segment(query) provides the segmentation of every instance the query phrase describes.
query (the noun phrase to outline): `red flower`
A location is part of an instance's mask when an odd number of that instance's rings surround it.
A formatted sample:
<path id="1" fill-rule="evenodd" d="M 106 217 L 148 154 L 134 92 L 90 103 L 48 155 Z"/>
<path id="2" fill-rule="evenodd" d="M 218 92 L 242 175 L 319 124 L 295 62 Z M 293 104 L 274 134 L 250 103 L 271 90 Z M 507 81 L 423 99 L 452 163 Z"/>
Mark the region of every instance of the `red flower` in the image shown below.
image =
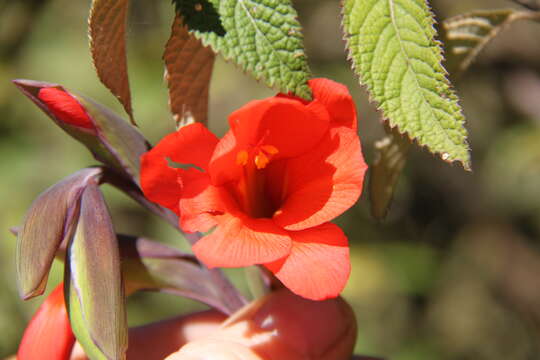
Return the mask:
<path id="1" fill-rule="evenodd" d="M 68 124 L 90 129 L 94 129 L 94 125 L 80 103 L 71 95 L 65 91 L 55 87 L 47 87 L 39 89 L 38 97 L 59 120 Z"/>
<path id="2" fill-rule="evenodd" d="M 69 359 L 75 340 L 75 338 L 70 326 L 69 320 L 64 301 L 63 283 L 60 283 L 50 294 L 36 312 L 25 331 L 17 353 L 17 360 L 25 360 L 52 359 L 56 360 Z"/>
<path id="3" fill-rule="evenodd" d="M 198 258 L 210 267 L 234 267 L 263 264 L 269 269 L 293 292 L 310 299 L 321 299 L 337 296 L 346 284 L 350 271 L 349 253 L 347 239 L 339 227 L 329 222 L 352 206 L 361 194 L 364 175 L 367 167 L 363 159 L 357 131 L 356 111 L 352 99 L 345 86 L 326 79 L 314 79 L 309 82 L 314 98 L 311 102 L 282 94 L 263 100 L 253 101 L 229 116 L 231 130 L 220 140 L 200 124 L 189 125 L 166 137 L 154 148 L 142 157 L 141 183 L 145 195 L 151 200 L 171 209 L 180 215 L 180 225 L 187 232 L 215 230 L 199 240 L 192 248 Z M 169 161 L 192 166 L 188 168 L 174 167 Z"/>

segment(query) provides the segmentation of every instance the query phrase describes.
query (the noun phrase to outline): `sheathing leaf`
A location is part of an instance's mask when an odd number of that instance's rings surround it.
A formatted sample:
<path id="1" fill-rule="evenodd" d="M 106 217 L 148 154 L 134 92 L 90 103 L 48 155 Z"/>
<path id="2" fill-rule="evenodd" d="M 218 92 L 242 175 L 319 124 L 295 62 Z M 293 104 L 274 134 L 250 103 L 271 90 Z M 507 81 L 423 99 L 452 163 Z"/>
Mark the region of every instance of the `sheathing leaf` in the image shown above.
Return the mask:
<path id="1" fill-rule="evenodd" d="M 25 216 L 22 226 L 18 232 L 16 261 L 17 273 L 17 282 L 22 299 L 27 299 L 42 294 L 46 285 L 49 271 L 58 248 L 63 240 L 69 240 L 73 233 L 73 229 L 79 214 L 79 199 L 84 188 L 91 180 L 100 176 L 102 171 L 100 168 L 92 168 L 79 171 L 43 192 L 32 204 Z"/>
<path id="2" fill-rule="evenodd" d="M 75 300 L 70 296 L 70 306 L 80 306 L 80 315 L 82 323 L 72 325 L 77 336 L 81 326 L 87 332 L 93 343 L 108 360 L 124 359 L 127 348 L 127 322 L 125 308 L 125 302 L 120 264 L 120 258 L 117 240 L 105 202 L 97 184 L 90 183 L 83 192 L 81 199 L 79 222 L 72 242 L 68 247 L 66 265 L 69 269 L 70 285 L 77 295 Z M 72 303 L 77 300 L 79 304 Z"/>

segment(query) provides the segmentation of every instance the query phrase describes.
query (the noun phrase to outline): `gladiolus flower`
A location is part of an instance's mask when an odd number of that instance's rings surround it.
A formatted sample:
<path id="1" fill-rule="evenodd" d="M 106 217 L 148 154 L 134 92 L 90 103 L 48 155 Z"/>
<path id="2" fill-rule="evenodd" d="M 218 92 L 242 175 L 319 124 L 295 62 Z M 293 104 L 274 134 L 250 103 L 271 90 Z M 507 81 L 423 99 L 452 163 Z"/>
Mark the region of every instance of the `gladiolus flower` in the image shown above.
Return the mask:
<path id="1" fill-rule="evenodd" d="M 71 95 L 65 91 L 55 87 L 44 87 L 39 90 L 38 97 L 59 120 L 65 123 L 72 125 L 89 129 L 93 129 L 95 127 L 86 112 L 79 102 Z"/>
<path id="2" fill-rule="evenodd" d="M 70 326 L 68 315 L 65 307 L 63 287 L 63 283 L 60 283 L 50 294 L 36 312 L 25 331 L 17 353 L 17 360 L 31 360 L 52 359 L 56 360 L 69 359 L 75 340 L 75 338 Z"/>
<path id="3" fill-rule="evenodd" d="M 221 140 L 199 123 L 186 126 L 162 139 L 156 147 L 142 156 L 141 183 L 145 195 L 151 200 L 169 208 L 179 214 L 181 227 L 188 232 L 213 232 L 201 238 L 192 248 L 199 259 L 210 267 L 236 267 L 262 264 L 272 271 L 283 284 L 297 294 L 310 299 L 318 300 L 337 296 L 346 284 L 350 271 L 348 240 L 339 227 L 329 222 L 352 206 L 360 196 L 366 169 L 357 132 L 356 110 L 351 97 L 345 86 L 326 79 L 313 79 L 309 83 L 313 93 L 313 101 L 306 101 L 293 96 L 281 94 L 270 98 L 251 102 L 229 116 L 230 129 Z"/>

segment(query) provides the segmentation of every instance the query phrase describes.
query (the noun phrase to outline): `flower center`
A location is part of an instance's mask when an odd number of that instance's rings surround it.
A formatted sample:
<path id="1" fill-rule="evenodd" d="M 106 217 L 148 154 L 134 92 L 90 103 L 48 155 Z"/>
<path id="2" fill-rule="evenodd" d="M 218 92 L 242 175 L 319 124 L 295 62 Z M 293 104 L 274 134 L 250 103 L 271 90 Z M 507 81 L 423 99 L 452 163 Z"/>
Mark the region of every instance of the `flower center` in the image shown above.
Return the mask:
<path id="1" fill-rule="evenodd" d="M 257 145 L 248 150 L 242 150 L 237 153 L 236 162 L 243 167 L 243 173 L 238 186 L 238 199 L 245 212 L 250 216 L 254 218 L 268 218 L 272 217 L 275 210 L 273 204 L 266 192 L 267 186 L 265 173 L 267 165 L 271 162 L 273 156 L 279 152 L 277 148 L 271 145 Z"/>

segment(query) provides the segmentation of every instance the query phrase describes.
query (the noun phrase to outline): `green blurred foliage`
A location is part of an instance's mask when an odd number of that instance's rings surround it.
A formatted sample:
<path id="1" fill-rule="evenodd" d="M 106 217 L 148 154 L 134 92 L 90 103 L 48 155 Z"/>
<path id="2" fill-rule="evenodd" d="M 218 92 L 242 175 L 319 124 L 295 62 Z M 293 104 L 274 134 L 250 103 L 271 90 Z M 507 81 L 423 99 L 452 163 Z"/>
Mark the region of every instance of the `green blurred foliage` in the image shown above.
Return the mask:
<path id="1" fill-rule="evenodd" d="M 413 148 L 387 220 L 379 224 L 370 217 L 367 195 L 337 222 L 343 226 L 351 242 L 353 271 L 344 295 L 356 311 L 359 329 L 357 352 L 399 360 L 458 359 L 521 360 L 540 359 L 540 243 L 540 46 L 537 42 L 540 24 L 520 23 L 503 32 L 455 85 L 468 122 L 473 162 L 472 174 L 442 162 L 422 149 Z M 86 95 L 123 114 L 120 106 L 99 82 L 92 67 L 86 37 L 87 2 L 22 0 L 14 2 L 0 1 L 0 197 L 4 210 L 0 212 L 0 329 L 0 358 L 15 352 L 23 329 L 42 298 L 24 302 L 18 299 L 14 271 L 15 239 L 7 229 L 19 225 L 32 200 L 45 188 L 83 167 L 96 163 L 84 148 L 68 137 L 14 88 L 9 79 L 26 78 L 55 82 Z M 128 53 L 135 117 L 142 131 L 152 143 L 175 128 L 168 110 L 161 57 L 173 16 L 169 1 L 155 2 L 133 1 L 128 36 Z M 314 73 L 348 84 L 358 105 L 360 120 L 360 134 L 369 163 L 374 142 L 384 134 L 376 111 L 350 70 L 340 33 L 338 1 L 295 0 L 305 32 L 307 51 Z M 211 87 L 210 128 L 221 136 L 227 128 L 226 115 L 248 101 L 274 94 L 229 64 L 218 60 Z M 110 187 L 103 188 L 118 232 L 148 236 L 186 250 L 186 244 L 174 230 Z M 128 301 L 129 323 L 135 325 L 202 308 L 198 303 L 163 294 L 137 294 Z M 432 0 L 431 4 L 439 20 L 474 9 L 513 6 L 504 0 Z M 48 290 L 61 280 L 62 266 L 55 263 Z M 230 270 L 234 281 L 245 290 L 240 270 Z"/>

